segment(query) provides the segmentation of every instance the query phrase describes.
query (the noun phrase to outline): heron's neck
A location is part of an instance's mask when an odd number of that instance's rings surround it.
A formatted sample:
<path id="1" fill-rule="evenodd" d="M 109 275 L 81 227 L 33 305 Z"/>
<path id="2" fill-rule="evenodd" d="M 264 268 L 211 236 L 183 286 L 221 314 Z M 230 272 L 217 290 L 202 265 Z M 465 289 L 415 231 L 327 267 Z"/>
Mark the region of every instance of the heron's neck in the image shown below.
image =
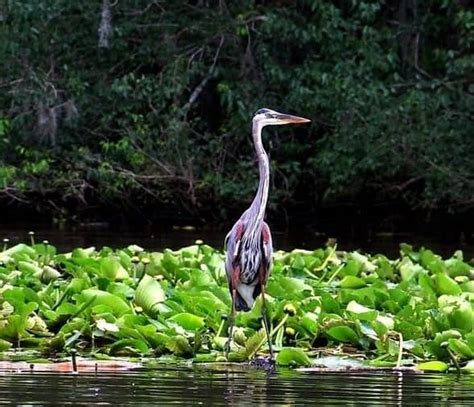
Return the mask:
<path id="1" fill-rule="evenodd" d="M 252 131 L 254 146 L 257 154 L 259 170 L 259 186 L 255 197 L 249 209 L 250 221 L 252 228 L 256 230 L 262 226 L 264 219 L 268 197 L 269 185 L 269 163 L 268 156 L 264 149 L 261 136 L 262 126 L 258 123 L 253 123 L 252 127 Z"/>

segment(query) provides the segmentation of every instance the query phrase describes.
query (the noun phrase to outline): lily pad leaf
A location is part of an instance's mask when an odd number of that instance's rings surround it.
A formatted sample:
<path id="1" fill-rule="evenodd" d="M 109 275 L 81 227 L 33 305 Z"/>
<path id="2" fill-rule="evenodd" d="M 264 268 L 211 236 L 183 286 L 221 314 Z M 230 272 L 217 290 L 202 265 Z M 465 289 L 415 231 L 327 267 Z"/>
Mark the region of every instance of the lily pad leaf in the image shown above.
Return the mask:
<path id="1" fill-rule="evenodd" d="M 325 292 L 321 292 L 320 295 L 321 296 L 322 308 L 326 313 L 338 314 L 339 316 L 341 313 L 341 308 L 339 302 L 334 299 L 329 293 Z"/>
<path id="2" fill-rule="evenodd" d="M 380 323 L 390 330 L 394 328 L 394 320 L 390 317 L 382 315 L 378 315 L 376 319 L 376 321 Z"/>
<path id="3" fill-rule="evenodd" d="M 0 352 L 2 352 L 7 350 L 13 345 L 10 342 L 3 339 L 0 339 Z"/>
<path id="4" fill-rule="evenodd" d="M 364 280 L 358 277 L 350 275 L 346 275 L 341 281 L 340 284 L 341 288 L 360 288 L 365 286 L 366 284 Z"/>
<path id="5" fill-rule="evenodd" d="M 71 256 L 74 258 L 89 258 L 95 251 L 95 247 L 90 247 L 85 249 L 83 248 L 77 248 L 73 250 Z"/>
<path id="6" fill-rule="evenodd" d="M 465 366 L 460 369 L 468 373 L 474 374 L 474 360 L 470 360 Z"/>
<path id="7" fill-rule="evenodd" d="M 305 328 L 311 335 L 315 335 L 317 333 L 318 329 L 317 315 L 311 312 L 307 312 L 301 319 L 301 326 Z"/>
<path id="8" fill-rule="evenodd" d="M 139 284 L 137 288 L 135 296 L 135 300 L 136 304 L 140 306 L 148 315 L 153 316 L 157 314 L 159 305 L 162 302 L 166 299 L 166 295 L 160 284 L 153 278 L 147 275 L 145 275 Z"/>
<path id="9" fill-rule="evenodd" d="M 80 295 L 84 303 L 88 303 L 88 305 L 90 301 L 90 306 L 93 307 L 100 305 L 107 306 L 111 310 L 113 314 L 119 316 L 131 312 L 130 306 L 121 298 L 108 292 L 92 288 L 83 291 Z"/>
<path id="10" fill-rule="evenodd" d="M 121 339 L 113 344 L 110 349 L 110 355 L 119 355 L 141 354 L 145 354 L 149 353 L 149 347 L 144 341 L 136 339 Z"/>
<path id="11" fill-rule="evenodd" d="M 345 325 L 341 325 L 330 328 L 328 331 L 327 329 L 327 334 L 334 339 L 335 339 L 340 342 L 348 342 L 357 343 L 359 338 L 355 331 L 351 328 Z"/>
<path id="12" fill-rule="evenodd" d="M 34 276 L 38 278 L 40 278 L 41 275 L 43 271 L 41 267 L 40 267 L 36 264 L 29 261 L 18 261 L 18 270 L 19 270 L 24 274 L 29 274 Z"/>
<path id="13" fill-rule="evenodd" d="M 6 324 L 0 328 L 0 337 L 5 338 L 11 340 L 17 340 L 22 337 L 25 332 L 26 327 L 27 323 L 27 319 L 25 316 L 15 315 L 10 315 L 7 319 Z"/>
<path id="14" fill-rule="evenodd" d="M 435 275 L 435 280 L 438 294 L 457 295 L 461 294 L 462 290 L 461 288 L 455 280 L 451 278 L 447 275 L 441 272 Z"/>
<path id="15" fill-rule="evenodd" d="M 276 358 L 277 364 L 283 366 L 307 366 L 311 365 L 311 361 L 304 351 L 298 348 L 283 348 L 278 354 Z"/>
<path id="16" fill-rule="evenodd" d="M 300 299 L 305 297 L 305 293 L 312 293 L 312 287 L 305 283 L 304 279 L 282 276 L 277 276 L 279 277 L 269 282 L 268 288 L 267 292 L 271 295 L 275 297 L 281 297 L 287 299 Z"/>
<path id="17" fill-rule="evenodd" d="M 459 307 L 455 309 L 448 315 L 451 325 L 451 327 L 459 329 L 466 332 L 473 332 L 474 328 L 474 311 L 472 306 L 469 303 L 465 302 L 458 306 Z"/>
<path id="18" fill-rule="evenodd" d="M 472 350 L 471 349 L 467 343 L 459 339 L 454 338 L 450 338 L 449 340 L 448 338 L 448 345 L 451 350 L 463 357 L 467 359 L 471 359 L 474 358 L 474 351 Z"/>
<path id="19" fill-rule="evenodd" d="M 170 340 L 167 345 L 168 349 L 174 353 L 178 356 L 188 357 L 193 355 L 193 351 L 189 343 L 189 342 L 184 336 L 180 335 L 176 335 L 172 338 L 170 338 Z"/>
<path id="20" fill-rule="evenodd" d="M 346 310 L 356 315 L 358 319 L 366 321 L 373 321 L 377 318 L 378 314 L 378 312 L 372 309 L 366 307 L 353 300 L 351 301 L 350 301 L 346 308 Z"/>
<path id="21" fill-rule="evenodd" d="M 417 364 L 417 369 L 424 371 L 441 372 L 445 372 L 449 367 L 449 365 L 444 362 L 440 361 L 428 361 L 430 362 L 425 362 Z"/>
<path id="22" fill-rule="evenodd" d="M 195 331 L 200 329 L 204 324 L 204 318 L 188 313 L 179 313 L 170 318 L 169 320 L 174 321 L 185 329 L 191 331 Z"/>
<path id="23" fill-rule="evenodd" d="M 129 277 L 128 273 L 121 264 L 118 258 L 110 256 L 100 260 L 100 272 L 102 276 L 111 280 L 122 280 Z"/>
<path id="24" fill-rule="evenodd" d="M 36 254 L 35 250 L 31 247 L 23 243 L 20 243 L 14 246 L 13 246 L 8 249 L 3 251 L 1 255 L 9 256 L 13 256 L 20 253 L 25 254 L 30 257 L 34 256 Z"/>

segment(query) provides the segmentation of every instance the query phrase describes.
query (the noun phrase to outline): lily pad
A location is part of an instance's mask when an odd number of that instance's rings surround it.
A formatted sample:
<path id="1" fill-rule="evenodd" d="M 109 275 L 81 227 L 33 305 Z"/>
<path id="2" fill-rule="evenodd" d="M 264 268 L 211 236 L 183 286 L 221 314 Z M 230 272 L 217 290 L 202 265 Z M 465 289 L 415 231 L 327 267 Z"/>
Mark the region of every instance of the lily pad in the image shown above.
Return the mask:
<path id="1" fill-rule="evenodd" d="M 444 372 L 448 370 L 449 366 L 447 363 L 440 361 L 428 361 L 430 362 L 425 362 L 417 364 L 417 369 L 424 371 L 437 372 Z"/>
<path id="2" fill-rule="evenodd" d="M 359 339 L 358 335 L 356 333 L 353 329 L 348 326 L 344 325 L 340 325 L 331 328 L 327 330 L 327 334 L 334 339 L 335 339 L 340 342 L 348 342 L 357 343 Z"/>
<path id="3" fill-rule="evenodd" d="M 112 355 L 126 355 L 145 354 L 149 353 L 149 348 L 145 342 L 137 339 L 123 339 L 114 343 L 111 347 L 109 353 Z"/>
<path id="4" fill-rule="evenodd" d="M 470 360 L 465 366 L 460 369 L 463 371 L 469 373 L 474 374 L 474 360 Z"/>
<path id="5" fill-rule="evenodd" d="M 277 364 L 283 366 L 291 366 L 296 367 L 303 366 L 307 366 L 311 365 L 311 361 L 304 351 L 298 348 L 283 348 L 278 354 L 276 358 Z"/>
<path id="6" fill-rule="evenodd" d="M 145 312 L 152 316 L 156 315 L 158 311 L 160 303 L 164 301 L 166 297 L 164 291 L 161 286 L 156 280 L 149 276 L 145 275 L 139 284 L 136 291 L 135 297 L 135 301 L 138 305 L 142 307 Z"/>
<path id="7" fill-rule="evenodd" d="M 457 354 L 466 359 L 473 359 L 474 357 L 474 350 L 471 349 L 467 343 L 459 339 L 454 338 L 450 338 L 449 340 L 448 338 L 448 344 L 449 348 Z"/>
<path id="8" fill-rule="evenodd" d="M 92 307 L 100 305 L 107 306 L 114 314 L 119 316 L 131 312 L 130 306 L 121 298 L 117 296 L 107 292 L 93 288 L 83 290 L 79 297 L 84 301 L 81 302 L 88 304 Z"/>
<path id="9" fill-rule="evenodd" d="M 456 295 L 461 294 L 462 290 L 456 281 L 447 275 L 441 272 L 436 274 L 435 277 L 436 287 L 439 294 Z"/>
<path id="10" fill-rule="evenodd" d="M 199 330 L 204 324 L 204 318 L 188 313 L 180 313 L 171 317 L 169 320 L 176 322 L 186 330 L 195 331 Z"/>
<path id="11" fill-rule="evenodd" d="M 341 288 L 358 288 L 366 286 L 366 282 L 362 279 L 358 277 L 351 275 L 347 275 L 341 280 L 340 284 Z"/>
<path id="12" fill-rule="evenodd" d="M 378 316 L 378 312 L 362 305 L 353 300 L 347 305 L 346 310 L 354 314 L 358 319 L 366 321 L 374 321 Z"/>

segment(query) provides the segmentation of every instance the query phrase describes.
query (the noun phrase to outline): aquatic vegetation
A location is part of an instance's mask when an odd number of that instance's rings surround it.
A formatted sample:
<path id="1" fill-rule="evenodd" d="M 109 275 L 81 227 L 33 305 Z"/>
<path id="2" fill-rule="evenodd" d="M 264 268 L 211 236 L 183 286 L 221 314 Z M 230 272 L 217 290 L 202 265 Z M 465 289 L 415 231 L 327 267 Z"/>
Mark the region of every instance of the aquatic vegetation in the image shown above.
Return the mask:
<path id="1" fill-rule="evenodd" d="M 0 251 L 0 350 L 3 359 L 11 358 L 13 349 L 32 349 L 42 357 L 66 356 L 73 350 L 82 356 L 100 358 L 116 356 L 161 357 L 169 356 L 192 359 L 196 362 L 223 361 L 223 349 L 227 339 L 227 317 L 230 307 L 230 298 L 224 271 L 222 252 L 200 242 L 176 251 L 148 252 L 134 245 L 118 250 L 107 248 L 78 248 L 69 253 L 59 253 L 49 242 L 30 244 L 20 244 Z M 472 373 L 474 360 L 474 266 L 459 251 L 446 260 L 427 249 L 418 249 L 402 244 L 399 258 L 390 259 L 381 254 L 369 255 L 357 252 L 343 252 L 330 247 L 309 251 L 276 252 L 273 271 L 268 283 L 268 309 L 271 320 L 271 333 L 277 353 L 276 364 L 287 366 L 316 366 L 320 356 L 351 357 L 375 367 L 414 367 L 429 371 L 443 371 L 452 368 Z M 265 334 L 262 328 L 259 298 L 251 312 L 238 314 L 230 355 L 232 361 L 245 361 L 266 352 Z"/>

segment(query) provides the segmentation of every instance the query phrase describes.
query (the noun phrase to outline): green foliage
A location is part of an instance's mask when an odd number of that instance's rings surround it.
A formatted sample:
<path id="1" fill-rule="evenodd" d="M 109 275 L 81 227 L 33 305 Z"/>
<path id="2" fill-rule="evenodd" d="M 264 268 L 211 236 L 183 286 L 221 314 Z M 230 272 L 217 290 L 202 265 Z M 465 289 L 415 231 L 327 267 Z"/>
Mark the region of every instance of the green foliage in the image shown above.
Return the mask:
<path id="1" fill-rule="evenodd" d="M 311 361 L 305 353 L 301 349 L 295 348 L 283 348 L 279 353 L 277 357 L 276 361 L 278 365 L 287 366 L 309 366 L 311 363 Z"/>
<path id="2" fill-rule="evenodd" d="M 144 311 L 152 316 L 157 313 L 159 309 L 158 304 L 165 300 L 165 294 L 159 283 L 148 275 L 144 275 L 143 280 L 137 285 L 135 300 L 137 305 L 141 306 Z"/>
<path id="3" fill-rule="evenodd" d="M 431 362 L 426 362 L 418 364 L 417 368 L 423 371 L 440 372 L 445 372 L 449 367 L 447 364 L 441 361 L 429 361 Z"/>
<path id="4" fill-rule="evenodd" d="M 271 153 L 274 177 L 270 208 L 298 201 L 311 205 L 322 200 L 351 200 L 362 203 L 368 194 L 375 199 L 402 201 L 413 207 L 472 205 L 473 174 L 473 93 L 472 74 L 473 14 L 464 3 L 433 0 L 422 2 L 327 1 L 205 2 L 174 1 L 160 4 L 142 0 L 111 2 L 111 23 L 101 20 L 102 2 L 91 4 L 63 1 L 26 0 L 5 2 L 0 25 L 2 62 L 0 66 L 0 194 L 8 200 L 34 203 L 39 210 L 52 209 L 56 218 L 93 204 L 142 209 L 172 206 L 185 213 L 210 217 L 211 208 L 221 208 L 212 216 L 223 217 L 225 210 L 241 209 L 254 191 L 256 174 L 248 135 L 250 114 L 262 105 L 298 113 L 314 120 L 311 129 L 282 128 L 277 131 L 266 130 L 265 139 Z"/>
<path id="5" fill-rule="evenodd" d="M 65 352 L 74 347 L 86 356 L 95 354 L 159 356 L 170 354 L 199 361 L 221 360 L 227 339 L 227 318 L 231 304 L 224 271 L 222 253 L 204 244 L 200 243 L 176 251 L 166 250 L 161 253 L 149 253 L 134 245 L 120 250 L 86 248 L 75 249 L 70 253 L 56 253 L 55 246 L 42 244 L 32 245 L 19 244 L 0 252 L 0 351 L 28 345 L 40 350 L 46 355 Z M 472 277 L 473 265 L 463 261 L 460 251 L 447 260 L 426 249 L 414 250 L 411 246 L 402 245 L 401 256 L 393 261 L 382 255 L 375 256 L 337 251 L 331 248 L 308 251 L 277 252 L 267 288 L 267 303 L 272 341 L 277 354 L 276 363 L 285 366 L 306 366 L 318 361 L 312 357 L 317 353 L 364 357 L 375 366 L 413 365 L 413 359 L 420 370 L 443 371 L 452 366 L 462 367 L 474 359 L 474 295 L 464 283 Z M 266 351 L 267 338 L 261 322 L 261 297 L 251 311 L 238 313 L 229 356 L 231 361 L 246 361 Z M 45 278 L 44 272 L 55 270 L 53 281 Z M 357 280 L 357 284 L 344 284 L 349 277 Z"/>

